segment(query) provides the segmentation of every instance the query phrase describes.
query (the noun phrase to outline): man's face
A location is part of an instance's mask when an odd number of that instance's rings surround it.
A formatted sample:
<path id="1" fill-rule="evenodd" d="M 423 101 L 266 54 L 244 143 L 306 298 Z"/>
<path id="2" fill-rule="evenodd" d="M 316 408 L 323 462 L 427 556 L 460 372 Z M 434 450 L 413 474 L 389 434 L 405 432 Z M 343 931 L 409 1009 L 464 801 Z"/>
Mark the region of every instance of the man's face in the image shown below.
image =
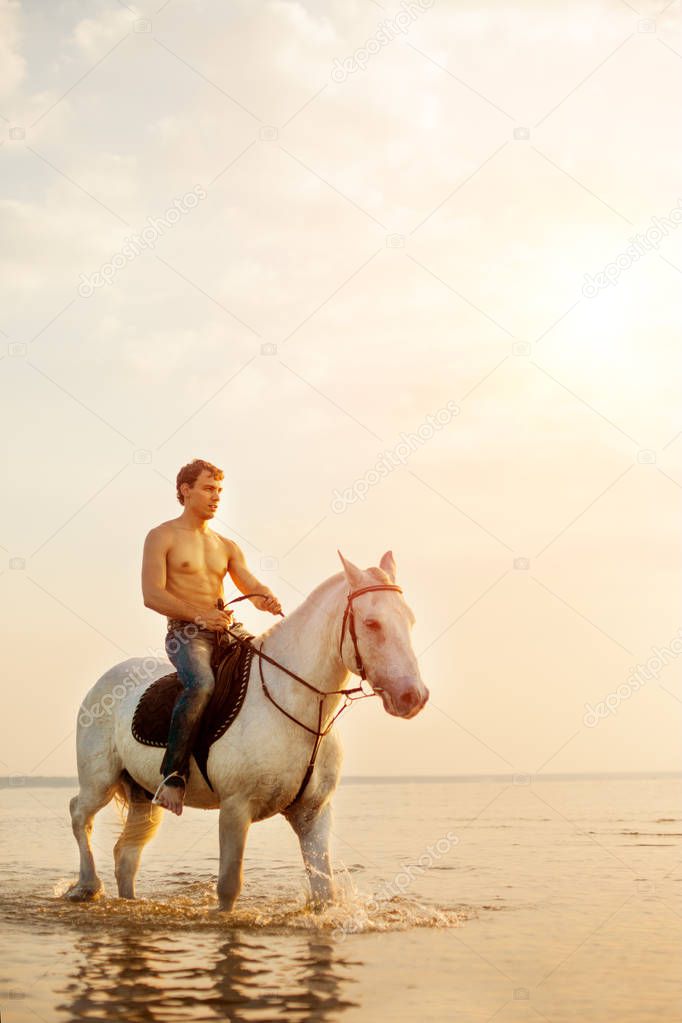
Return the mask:
<path id="1" fill-rule="evenodd" d="M 222 491 L 222 482 L 216 480 L 208 471 L 204 469 L 185 498 L 185 506 L 191 506 L 192 510 L 203 517 L 208 519 L 215 515 Z"/>

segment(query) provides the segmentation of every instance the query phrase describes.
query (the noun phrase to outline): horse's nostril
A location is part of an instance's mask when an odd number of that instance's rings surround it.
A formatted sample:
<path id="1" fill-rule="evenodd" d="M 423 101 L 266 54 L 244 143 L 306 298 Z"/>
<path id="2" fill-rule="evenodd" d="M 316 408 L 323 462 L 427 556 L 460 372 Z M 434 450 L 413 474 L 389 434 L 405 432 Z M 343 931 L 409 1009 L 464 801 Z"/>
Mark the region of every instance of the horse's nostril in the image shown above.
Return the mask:
<path id="1" fill-rule="evenodd" d="M 415 689 L 407 689 L 401 694 L 400 701 L 405 710 L 409 711 L 415 706 L 418 701 L 418 695 Z"/>

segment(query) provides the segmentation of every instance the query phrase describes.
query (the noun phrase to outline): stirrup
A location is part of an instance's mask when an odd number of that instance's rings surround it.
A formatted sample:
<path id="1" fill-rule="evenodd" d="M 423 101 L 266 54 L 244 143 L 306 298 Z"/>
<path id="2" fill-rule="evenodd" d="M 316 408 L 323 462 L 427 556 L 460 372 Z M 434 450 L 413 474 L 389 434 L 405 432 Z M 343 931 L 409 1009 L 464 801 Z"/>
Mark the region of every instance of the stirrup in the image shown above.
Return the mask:
<path id="1" fill-rule="evenodd" d="M 152 798 L 151 802 L 156 805 L 162 805 L 157 798 L 158 795 L 163 786 L 172 779 L 177 777 L 181 780 L 186 791 L 187 784 L 185 779 L 179 772 L 175 771 L 164 778 L 157 788 L 157 789 Z M 175 788 L 180 786 L 171 786 Z"/>

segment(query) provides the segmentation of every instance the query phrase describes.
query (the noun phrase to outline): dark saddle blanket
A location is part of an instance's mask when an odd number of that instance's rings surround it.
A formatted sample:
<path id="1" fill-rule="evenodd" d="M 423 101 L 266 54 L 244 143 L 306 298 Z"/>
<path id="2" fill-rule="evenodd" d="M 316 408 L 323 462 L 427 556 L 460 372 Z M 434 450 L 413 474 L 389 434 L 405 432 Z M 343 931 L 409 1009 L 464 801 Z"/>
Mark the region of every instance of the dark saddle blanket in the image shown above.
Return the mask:
<path id="1" fill-rule="evenodd" d="M 254 649 L 248 641 L 254 637 L 240 625 L 238 641 L 226 634 L 221 634 L 220 646 L 214 659 L 216 681 L 214 690 L 204 712 L 193 748 L 194 758 L 209 787 L 213 789 L 207 773 L 207 760 L 211 745 L 224 734 L 237 717 L 245 699 Z M 183 688 L 176 671 L 153 682 L 145 691 L 138 702 L 133 718 L 131 728 L 134 738 L 140 743 L 151 746 L 166 747 L 173 708 Z"/>

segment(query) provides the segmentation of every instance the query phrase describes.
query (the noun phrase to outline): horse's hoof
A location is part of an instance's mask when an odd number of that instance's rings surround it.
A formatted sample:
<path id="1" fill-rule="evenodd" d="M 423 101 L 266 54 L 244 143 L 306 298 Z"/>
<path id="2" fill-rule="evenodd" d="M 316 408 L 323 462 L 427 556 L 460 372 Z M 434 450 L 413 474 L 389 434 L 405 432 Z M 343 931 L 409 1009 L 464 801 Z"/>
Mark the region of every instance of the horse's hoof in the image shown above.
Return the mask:
<path id="1" fill-rule="evenodd" d="M 97 887 L 85 886 L 76 883 L 64 893 L 64 898 L 70 901 L 79 902 L 93 901 L 99 897 L 102 893 L 103 889 L 101 885 Z"/>
<path id="2" fill-rule="evenodd" d="M 328 896 L 319 896 L 309 898 L 305 908 L 310 912 L 316 914 L 324 912 L 334 905 L 334 897 L 330 895 Z"/>

